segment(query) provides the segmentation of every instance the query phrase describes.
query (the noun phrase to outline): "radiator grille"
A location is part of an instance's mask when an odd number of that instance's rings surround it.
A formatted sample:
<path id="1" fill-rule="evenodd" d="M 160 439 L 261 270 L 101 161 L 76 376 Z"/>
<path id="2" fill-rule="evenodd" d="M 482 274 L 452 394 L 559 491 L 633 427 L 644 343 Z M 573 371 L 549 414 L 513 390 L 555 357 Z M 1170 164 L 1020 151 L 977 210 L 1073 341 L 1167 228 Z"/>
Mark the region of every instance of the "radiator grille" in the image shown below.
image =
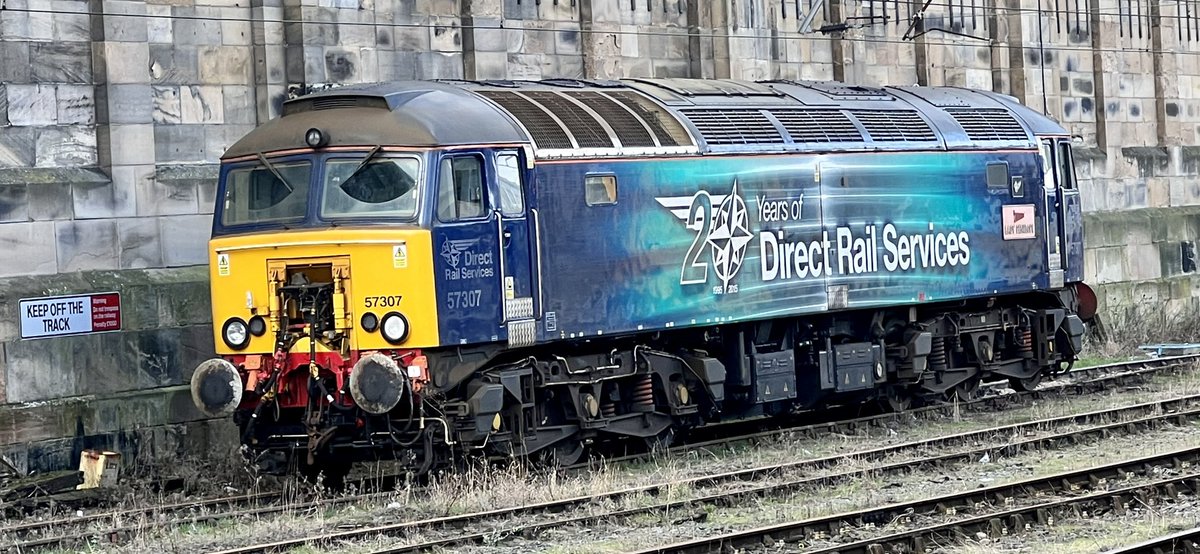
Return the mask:
<path id="1" fill-rule="evenodd" d="M 951 109 L 947 110 L 964 129 L 970 139 L 980 141 L 1027 141 L 1028 137 L 1023 127 L 1006 109 L 998 108 L 975 108 L 973 109 Z"/>
<path id="2" fill-rule="evenodd" d="M 477 93 L 490 99 L 512 114 L 525 128 L 538 148 L 547 149 L 570 149 L 574 146 L 570 138 L 560 125 L 541 108 L 525 98 L 511 91 L 500 91 L 484 90 Z"/>
<path id="3" fill-rule="evenodd" d="M 689 110 L 684 112 L 685 116 L 694 124 L 701 135 L 711 145 L 760 144 L 782 143 L 783 139 L 769 119 L 759 110 L 746 109 L 732 110 Z"/>
<path id="4" fill-rule="evenodd" d="M 932 141 L 936 140 L 936 136 L 931 128 L 919 115 L 916 111 L 872 110 L 852 110 L 851 114 L 861 123 L 874 142 L 889 142 Z"/>
<path id="5" fill-rule="evenodd" d="M 777 109 L 769 112 L 779 120 L 795 143 L 864 142 L 861 132 L 844 113 L 834 110 L 820 110 Z"/>

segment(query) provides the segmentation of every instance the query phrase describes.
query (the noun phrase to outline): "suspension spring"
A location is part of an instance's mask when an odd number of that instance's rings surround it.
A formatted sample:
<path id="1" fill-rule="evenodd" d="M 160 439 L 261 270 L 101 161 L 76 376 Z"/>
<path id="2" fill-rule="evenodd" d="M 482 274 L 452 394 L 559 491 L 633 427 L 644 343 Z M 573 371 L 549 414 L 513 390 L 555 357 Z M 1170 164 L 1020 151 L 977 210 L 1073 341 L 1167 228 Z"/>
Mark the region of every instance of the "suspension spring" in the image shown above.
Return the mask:
<path id="1" fill-rule="evenodd" d="M 935 337 L 931 345 L 931 350 L 928 359 L 930 368 L 934 370 L 945 370 L 947 367 L 946 338 Z"/>
<path id="2" fill-rule="evenodd" d="M 1032 355 L 1033 339 L 1031 328 L 1023 327 L 1018 329 L 1017 341 L 1020 353 L 1029 357 Z"/>
<path id="3" fill-rule="evenodd" d="M 601 412 L 603 417 L 608 418 L 614 417 L 616 414 L 616 406 L 613 402 L 609 401 L 604 403 L 600 405 Z"/>
<path id="4" fill-rule="evenodd" d="M 651 375 L 648 374 L 637 377 L 633 397 L 634 409 L 640 411 L 654 411 L 654 401 L 653 380 Z"/>

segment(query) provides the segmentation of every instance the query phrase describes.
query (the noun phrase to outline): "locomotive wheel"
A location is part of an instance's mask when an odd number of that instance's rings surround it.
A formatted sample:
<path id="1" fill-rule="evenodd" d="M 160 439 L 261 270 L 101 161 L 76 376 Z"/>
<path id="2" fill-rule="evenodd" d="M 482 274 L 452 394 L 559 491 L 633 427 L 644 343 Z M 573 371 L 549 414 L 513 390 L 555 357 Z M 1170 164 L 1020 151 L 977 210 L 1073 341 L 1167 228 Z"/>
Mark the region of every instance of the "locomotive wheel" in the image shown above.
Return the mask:
<path id="1" fill-rule="evenodd" d="M 911 409 L 913 401 L 912 396 L 905 390 L 901 388 L 893 386 L 885 387 L 884 393 L 878 398 L 882 408 L 888 411 L 898 413 Z"/>
<path id="2" fill-rule="evenodd" d="M 670 448 L 674 442 L 675 438 L 675 433 L 674 428 L 669 427 L 656 435 L 644 438 L 646 448 L 648 452 L 655 453 L 664 452 Z"/>
<path id="3" fill-rule="evenodd" d="M 977 397 L 981 380 L 978 376 L 974 376 L 957 385 L 947 393 L 950 400 L 967 401 L 971 400 Z"/>
<path id="4" fill-rule="evenodd" d="M 568 438 L 559 442 L 540 451 L 535 454 L 537 462 L 544 465 L 552 467 L 564 467 L 574 465 L 582 461 L 586 453 L 586 447 L 582 442 L 573 438 Z"/>
<path id="5" fill-rule="evenodd" d="M 1031 391 L 1037 388 L 1043 380 L 1044 374 L 1040 371 L 1031 377 L 1021 379 L 1015 378 L 1010 378 L 1009 381 L 1010 387 L 1019 392 L 1026 392 Z"/>

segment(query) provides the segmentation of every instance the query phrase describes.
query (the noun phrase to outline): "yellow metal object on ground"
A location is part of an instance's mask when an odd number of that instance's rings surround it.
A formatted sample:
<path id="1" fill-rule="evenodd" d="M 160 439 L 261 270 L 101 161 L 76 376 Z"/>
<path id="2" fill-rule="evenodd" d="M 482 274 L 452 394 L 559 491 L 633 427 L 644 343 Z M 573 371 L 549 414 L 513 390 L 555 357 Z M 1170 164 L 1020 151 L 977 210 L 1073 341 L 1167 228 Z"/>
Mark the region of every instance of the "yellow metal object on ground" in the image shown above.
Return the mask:
<path id="1" fill-rule="evenodd" d="M 112 451 L 84 450 L 81 454 L 79 470 L 83 473 L 83 483 L 76 487 L 80 490 L 101 487 L 108 487 L 115 486 L 119 480 L 120 466 L 120 454 Z"/>

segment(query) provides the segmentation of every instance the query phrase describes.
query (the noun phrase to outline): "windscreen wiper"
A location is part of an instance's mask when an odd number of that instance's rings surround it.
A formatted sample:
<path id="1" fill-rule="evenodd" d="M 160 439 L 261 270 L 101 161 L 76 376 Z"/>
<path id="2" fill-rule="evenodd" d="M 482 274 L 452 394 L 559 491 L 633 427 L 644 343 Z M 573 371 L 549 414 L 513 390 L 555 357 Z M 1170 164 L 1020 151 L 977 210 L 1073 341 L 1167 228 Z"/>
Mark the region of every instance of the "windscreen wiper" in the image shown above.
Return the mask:
<path id="1" fill-rule="evenodd" d="M 351 181 L 382 149 L 382 145 L 377 145 L 365 156 L 355 168 L 342 182 L 342 186 Z"/>
<path id="2" fill-rule="evenodd" d="M 272 163 L 265 157 L 263 153 L 259 152 L 257 155 L 260 161 L 287 189 L 289 194 L 294 192 L 294 187 L 289 183 Z"/>

